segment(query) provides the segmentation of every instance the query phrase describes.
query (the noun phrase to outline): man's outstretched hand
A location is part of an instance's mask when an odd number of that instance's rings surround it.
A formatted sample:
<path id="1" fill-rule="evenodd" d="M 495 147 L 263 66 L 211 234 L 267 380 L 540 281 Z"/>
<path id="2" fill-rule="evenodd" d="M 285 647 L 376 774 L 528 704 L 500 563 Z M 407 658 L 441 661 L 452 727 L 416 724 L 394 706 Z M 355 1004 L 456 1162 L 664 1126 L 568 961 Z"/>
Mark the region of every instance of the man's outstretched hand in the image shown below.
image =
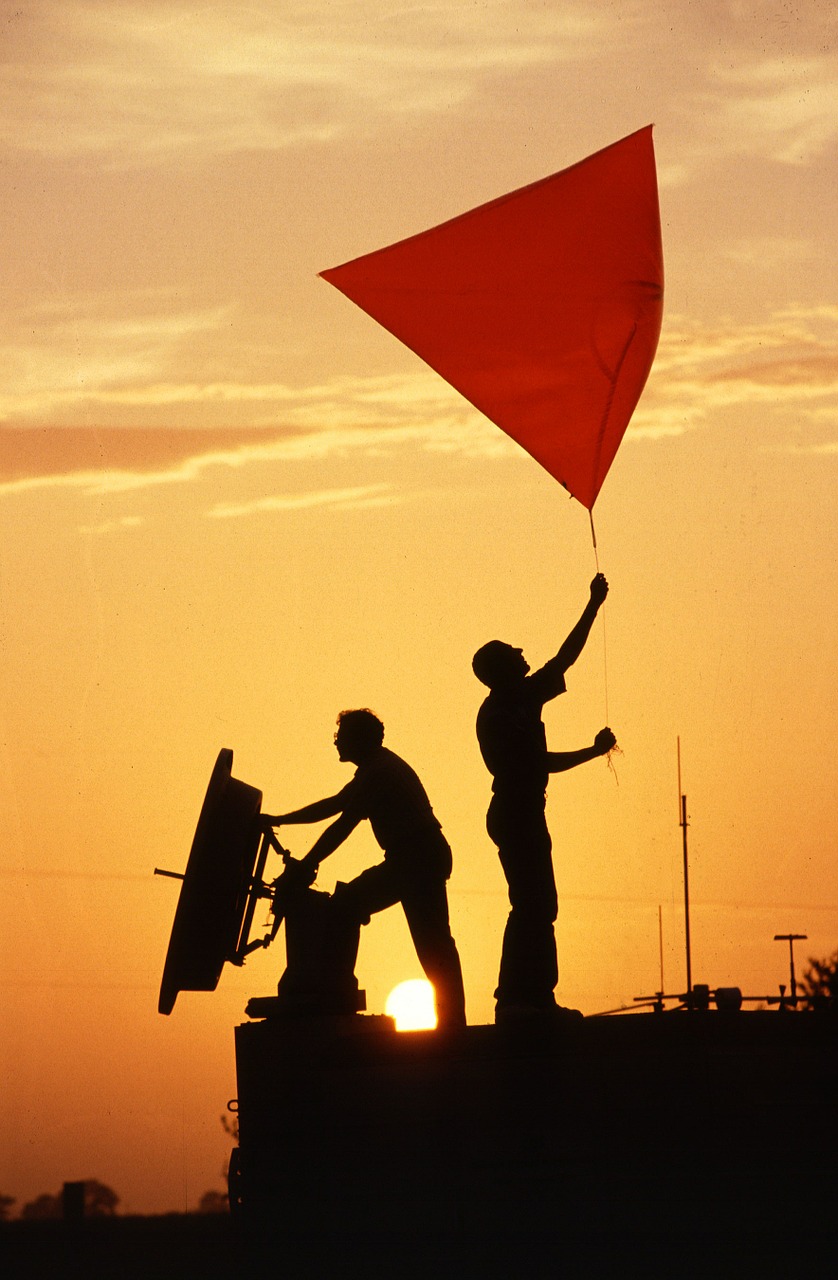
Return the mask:
<path id="1" fill-rule="evenodd" d="M 590 584 L 590 596 L 591 602 L 598 608 L 604 601 L 608 593 L 609 588 L 608 583 L 603 573 L 597 573 Z"/>
<path id="2" fill-rule="evenodd" d="M 600 756 L 607 754 L 616 747 L 616 737 L 610 728 L 606 727 L 599 731 L 594 740 L 594 748 Z"/>

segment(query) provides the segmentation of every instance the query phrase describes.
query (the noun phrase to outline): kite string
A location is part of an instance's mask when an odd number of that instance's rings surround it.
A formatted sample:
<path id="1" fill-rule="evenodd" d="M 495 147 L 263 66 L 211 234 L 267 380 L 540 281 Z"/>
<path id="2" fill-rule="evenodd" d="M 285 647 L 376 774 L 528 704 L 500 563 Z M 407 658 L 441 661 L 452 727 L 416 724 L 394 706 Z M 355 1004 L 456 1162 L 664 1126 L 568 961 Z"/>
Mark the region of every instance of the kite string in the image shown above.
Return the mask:
<path id="1" fill-rule="evenodd" d="M 592 509 L 589 508 L 589 517 L 596 567 L 597 574 L 600 570 L 598 555 L 596 534 L 595 529 Z"/>

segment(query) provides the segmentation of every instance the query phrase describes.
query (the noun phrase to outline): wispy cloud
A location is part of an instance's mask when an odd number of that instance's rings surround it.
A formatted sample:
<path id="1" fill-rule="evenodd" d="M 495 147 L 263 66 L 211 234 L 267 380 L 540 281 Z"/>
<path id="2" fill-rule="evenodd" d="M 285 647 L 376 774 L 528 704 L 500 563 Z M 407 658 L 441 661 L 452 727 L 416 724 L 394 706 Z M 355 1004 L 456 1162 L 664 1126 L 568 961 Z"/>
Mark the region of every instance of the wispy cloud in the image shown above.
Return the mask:
<path id="1" fill-rule="evenodd" d="M 328 6 L 298 5 L 288 9 L 195 6 L 187 2 L 94 4 L 87 0 L 68 0 L 60 5 L 26 6 L 8 17 L 6 65 L 0 104 L 6 145 L 48 154 L 108 154 L 121 165 L 186 151 L 193 156 L 247 149 L 276 150 L 294 144 L 324 141 L 369 128 L 371 121 L 438 112 L 466 99 L 488 72 L 550 65 L 585 54 L 593 42 L 606 40 L 610 23 L 588 4 L 565 5 L 559 14 L 541 6 L 523 9 L 500 0 L 487 0 L 479 6 L 453 5 L 383 7 L 372 0 L 333 0 Z"/>
<path id="2" fill-rule="evenodd" d="M 212 518 L 236 518 L 267 512 L 273 513 L 327 507 L 345 510 L 355 510 L 395 504 L 404 501 L 404 493 L 397 493 L 391 485 L 382 483 L 366 486 L 359 486 L 336 489 L 323 489 L 302 493 L 268 496 L 248 503 L 236 504 L 218 504 L 206 514 Z"/>
<path id="3" fill-rule="evenodd" d="M 59 424 L 64 427 L 96 426 L 250 430 L 266 427 L 286 433 L 383 424 L 403 426 L 426 419 L 463 418 L 462 400 L 440 379 L 423 367 L 413 374 L 362 378 L 345 377 L 305 386 L 239 374 L 249 352 L 233 349 L 229 335 L 231 308 L 170 310 L 172 299 L 100 298 L 63 305 L 35 306 L 6 314 L 0 350 L 5 377 L 0 388 L 0 426 L 23 427 Z M 197 380 L 202 369 L 219 367 L 240 375 Z M 259 351 L 261 366 L 281 363 L 281 353 Z M 176 377 L 184 367 L 191 377 Z"/>
<path id="4" fill-rule="evenodd" d="M 815 260 L 818 248 L 812 241 L 802 237 L 775 234 L 740 236 L 730 241 L 720 251 L 729 262 L 751 269 L 756 266 L 775 270 L 807 264 Z"/>
<path id="5" fill-rule="evenodd" d="M 792 414 L 798 426 L 823 427 L 829 423 L 838 429 L 838 306 L 798 307 L 781 310 L 758 324 L 701 326 L 686 317 L 668 318 L 650 383 L 629 429 L 633 435 L 651 437 L 677 434 L 711 421 L 722 410 L 749 405 L 766 417 Z"/>
<path id="6" fill-rule="evenodd" d="M 50 486 L 71 487 L 99 495 L 195 482 L 215 468 L 232 470 L 344 458 L 393 456 L 401 449 L 441 452 L 481 458 L 517 456 L 520 449 L 430 369 L 407 375 L 338 378 L 311 386 L 214 384 L 208 387 L 167 388 L 174 404 L 178 395 L 205 403 L 205 395 L 270 410 L 276 421 L 272 427 L 197 431 L 112 429 L 3 430 L 0 458 L 0 494 L 21 493 Z M 629 428 L 629 438 L 673 436 L 715 421 L 721 412 L 748 406 L 781 426 L 793 419 L 796 432 L 810 428 L 813 443 L 823 444 L 822 435 L 838 426 L 838 306 L 799 307 L 782 309 L 759 323 L 703 325 L 688 317 L 668 316 L 652 375 Z M 380 491 L 318 490 L 317 503 L 392 500 Z M 294 494 L 265 499 L 263 510 L 306 506 L 311 499 Z M 231 508 L 212 512 L 218 517 L 244 513 Z M 144 388 L 138 395 L 154 397 L 161 388 Z"/>
<path id="7" fill-rule="evenodd" d="M 655 8 L 626 2 L 618 12 L 580 0 L 555 6 L 487 0 L 482 3 L 387 6 L 375 0 L 345 0 L 280 7 L 196 6 L 186 0 L 117 0 L 105 6 L 90 0 L 65 0 L 60 4 L 6 5 L 4 74 L 0 86 L 0 145 L 44 155 L 97 156 L 123 168 L 187 154 L 192 158 L 244 150 L 271 150 L 361 136 L 450 111 L 483 94 L 490 79 L 547 72 L 615 52 L 638 63 L 653 57 L 662 31 L 679 35 L 677 96 L 703 117 L 705 145 L 736 147 L 793 164 L 810 159 L 838 136 L 835 18 L 822 0 L 799 0 L 792 11 L 754 12 L 752 7 L 707 2 L 693 16 L 680 0 L 664 0 Z"/>
<path id="8" fill-rule="evenodd" d="M 833 44 L 832 50 L 824 49 L 819 56 L 790 56 L 766 58 L 751 65 L 719 64 L 714 73 L 720 92 L 720 110 L 725 120 L 727 137 L 743 152 L 760 152 L 769 159 L 789 164 L 802 164 L 810 161 L 838 138 L 838 51 Z"/>
<path id="9" fill-rule="evenodd" d="M 48 488 L 77 489 L 96 497 L 197 481 L 214 469 L 244 470 L 249 467 L 344 458 L 393 456 L 400 449 L 428 449 L 491 457 L 515 451 L 516 446 L 476 411 L 467 406 L 463 412 L 404 421 L 392 416 L 376 425 L 363 425 L 363 410 L 345 408 L 343 427 L 307 431 L 271 429 L 257 432 L 201 432 L 112 430 L 74 433 L 76 450 L 63 450 L 64 429 L 55 428 L 48 432 L 20 431 L 14 433 L 17 452 L 13 475 L 0 482 L 0 495 L 22 494 Z M 40 437 L 40 448 L 22 456 L 28 435 Z M 99 450 L 99 467 L 90 466 L 92 450 Z M 0 440 L 13 434 L 0 431 Z"/>
<path id="10" fill-rule="evenodd" d="M 141 516 L 126 516 L 108 520 L 92 525 L 81 526 L 81 532 L 97 535 L 103 535 L 140 527 L 145 522 Z"/>
<path id="11" fill-rule="evenodd" d="M 678 159 L 663 179 L 708 173 L 710 168 L 735 156 L 799 166 L 815 159 L 838 141 L 838 12 L 820 0 L 795 0 L 795 4 L 753 5 L 731 0 L 706 0 L 700 5 L 685 5 L 682 0 L 662 0 L 657 6 L 634 6 L 634 48 L 644 36 L 652 52 L 660 37 L 672 50 L 672 60 L 663 62 L 651 52 L 651 61 L 668 86 L 667 129 L 679 132 Z"/>
<path id="12" fill-rule="evenodd" d="M 232 456 L 247 446 L 260 446 L 276 438 L 277 431 L 249 430 L 226 431 L 101 428 L 0 428 L 0 481 L 7 491 L 41 486 L 46 483 L 88 488 L 101 482 L 103 474 L 135 475 L 176 472 L 189 460 L 211 455 Z"/>
<path id="13" fill-rule="evenodd" d="M 197 397 L 197 387 L 181 390 L 160 381 L 186 344 L 221 333 L 230 323 L 229 307 L 181 310 L 173 307 L 171 298 L 140 296 L 75 299 L 66 304 L 47 303 L 5 313 L 2 337 L 4 376 L 0 392 L 0 424 L 55 422 L 71 423 L 81 410 L 89 423 L 98 406 L 175 404 Z M 200 393 L 205 399 L 213 397 L 213 388 L 204 386 Z"/>

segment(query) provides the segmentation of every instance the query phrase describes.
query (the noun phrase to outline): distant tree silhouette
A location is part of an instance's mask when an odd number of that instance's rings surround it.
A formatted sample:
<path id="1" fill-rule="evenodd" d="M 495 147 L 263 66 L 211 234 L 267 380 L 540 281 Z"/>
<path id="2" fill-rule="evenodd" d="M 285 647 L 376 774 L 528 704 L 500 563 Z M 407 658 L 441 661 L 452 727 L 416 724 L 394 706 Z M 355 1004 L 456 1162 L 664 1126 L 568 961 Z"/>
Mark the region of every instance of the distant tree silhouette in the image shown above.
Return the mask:
<path id="1" fill-rule="evenodd" d="M 208 1190 L 201 1197 L 198 1204 L 197 1212 L 203 1214 L 226 1213 L 229 1207 L 227 1194 L 217 1190 Z"/>
<path id="2" fill-rule="evenodd" d="M 110 1187 L 96 1180 L 85 1180 L 85 1215 L 91 1217 L 114 1216 L 121 1199 Z"/>
<path id="3" fill-rule="evenodd" d="M 52 1195 L 45 1193 L 40 1195 L 34 1200 L 24 1205 L 21 1211 L 21 1219 L 28 1220 L 54 1219 L 62 1217 L 62 1200 L 60 1195 Z"/>
<path id="4" fill-rule="evenodd" d="M 84 1181 L 84 1209 L 86 1217 L 114 1216 L 121 1198 L 110 1187 L 93 1178 Z M 21 1219 L 42 1219 L 61 1218 L 63 1214 L 62 1194 L 52 1195 L 45 1193 L 23 1206 Z"/>
<path id="5" fill-rule="evenodd" d="M 800 982 L 801 998 L 810 1008 L 828 1008 L 838 1011 L 838 949 L 830 957 L 820 960 L 810 957 L 809 965 Z"/>
<path id="6" fill-rule="evenodd" d="M 16 1202 L 15 1197 L 12 1197 L 0 1194 L 0 1221 L 8 1220 L 11 1215 L 11 1208 Z"/>

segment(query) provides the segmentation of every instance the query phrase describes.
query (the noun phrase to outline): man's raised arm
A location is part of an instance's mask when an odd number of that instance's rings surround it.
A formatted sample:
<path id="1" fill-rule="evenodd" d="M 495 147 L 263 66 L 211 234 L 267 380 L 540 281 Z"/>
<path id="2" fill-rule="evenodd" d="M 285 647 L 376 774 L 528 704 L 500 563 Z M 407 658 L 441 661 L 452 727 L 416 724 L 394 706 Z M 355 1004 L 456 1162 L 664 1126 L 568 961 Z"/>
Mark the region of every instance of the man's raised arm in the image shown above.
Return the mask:
<path id="1" fill-rule="evenodd" d="M 561 646 L 556 659 L 557 664 L 565 671 L 574 663 L 580 655 L 588 638 L 599 609 L 608 594 L 608 583 L 603 573 L 597 573 L 590 585 L 590 597 L 579 620 Z"/>

